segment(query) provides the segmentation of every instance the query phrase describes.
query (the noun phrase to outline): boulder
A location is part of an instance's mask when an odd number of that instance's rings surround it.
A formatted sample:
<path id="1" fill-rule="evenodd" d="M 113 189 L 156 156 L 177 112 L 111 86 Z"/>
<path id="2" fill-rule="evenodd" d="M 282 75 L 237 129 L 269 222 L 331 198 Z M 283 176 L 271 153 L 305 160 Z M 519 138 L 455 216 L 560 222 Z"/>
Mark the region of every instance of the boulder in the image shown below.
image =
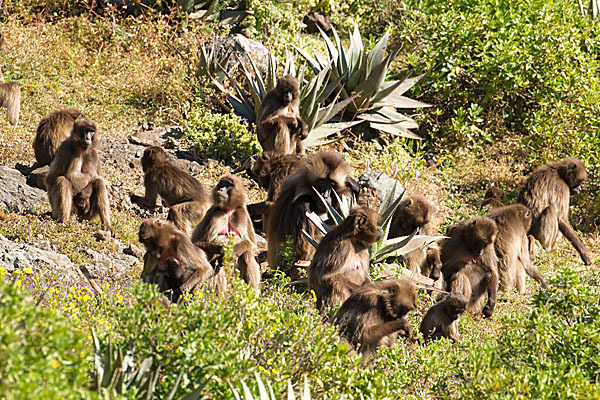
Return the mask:
<path id="1" fill-rule="evenodd" d="M 38 188 L 32 187 L 27 184 L 25 176 L 21 174 L 18 170 L 4 166 L 0 166 L 0 208 L 4 207 L 7 212 L 32 212 L 40 208 L 47 199 L 46 192 Z"/>
<path id="2" fill-rule="evenodd" d="M 380 171 L 367 171 L 358 178 L 361 187 L 374 191 L 377 195 L 379 199 L 385 199 L 389 193 L 393 191 L 395 186 L 395 195 L 398 196 L 402 194 L 404 190 L 400 182 L 390 177 L 386 174 Z"/>
<path id="3" fill-rule="evenodd" d="M 249 58 L 253 60 L 260 72 L 266 71 L 268 67 L 268 61 L 270 54 L 268 50 L 261 43 L 246 37 L 241 34 L 234 34 L 232 35 L 215 37 L 209 42 L 204 45 L 209 53 L 212 49 L 212 46 L 214 46 L 216 60 L 224 60 L 229 56 L 226 65 L 223 66 L 228 73 L 232 73 L 239 63 L 238 58 L 240 59 L 245 68 L 252 72 L 253 68 Z"/>

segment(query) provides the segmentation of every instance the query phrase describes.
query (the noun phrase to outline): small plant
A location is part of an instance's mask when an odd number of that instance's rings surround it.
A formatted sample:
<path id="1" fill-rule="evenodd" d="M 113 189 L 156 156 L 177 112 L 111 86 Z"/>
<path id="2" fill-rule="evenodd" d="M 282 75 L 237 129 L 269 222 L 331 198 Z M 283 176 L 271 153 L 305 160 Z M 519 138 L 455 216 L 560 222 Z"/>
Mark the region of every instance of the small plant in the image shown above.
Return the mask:
<path id="1" fill-rule="evenodd" d="M 343 111 L 344 120 L 353 120 L 357 118 L 368 122 L 371 128 L 388 133 L 392 135 L 416 139 L 421 138 L 409 130 L 419 127 L 415 120 L 396 112 L 398 108 L 407 109 L 429 107 L 429 105 L 404 96 L 404 94 L 420 80 L 423 75 L 403 80 L 385 81 L 391 63 L 398 53 L 397 48 L 386 55 L 389 31 L 382 37 L 368 53 L 365 49 L 357 24 L 350 36 L 350 44 L 347 51 L 343 46 L 337 32 L 333 30 L 335 45 L 325 33 L 321 32 L 327 48 L 327 57 L 315 51 L 315 58 L 297 47 L 294 48 L 304 57 L 316 73 L 327 72 L 328 76 L 328 83 L 335 83 L 343 102 L 352 99 Z"/>
<path id="2" fill-rule="evenodd" d="M 267 385 L 266 387 L 259 375 L 255 373 L 255 376 L 259 391 L 259 397 L 254 397 L 244 380 L 242 380 L 242 386 L 244 394 L 243 399 L 240 394 L 233 386 L 231 387 L 236 400 L 276 400 L 278 399 L 274 394 L 271 384 L 267 380 Z M 311 400 L 310 390 L 306 376 L 305 378 L 303 391 L 298 398 L 298 400 Z M 294 390 L 290 381 L 288 380 L 287 400 L 296 400 L 296 396 Z"/>
<path id="3" fill-rule="evenodd" d="M 379 263 L 388 258 L 397 257 L 405 254 L 443 238 L 443 236 L 435 236 L 419 235 L 419 229 L 415 230 L 411 235 L 407 236 L 390 239 L 388 237 L 392 217 L 405 192 L 404 190 L 399 196 L 395 197 L 396 189 L 396 184 L 380 205 L 378 212 L 381 217 L 380 226 L 383 232 L 382 238 L 378 242 L 371 244 L 365 244 L 369 250 L 370 259 L 372 263 Z M 341 199 L 334 190 L 334 194 L 339 205 L 340 213 L 324 198 L 320 194 L 317 190 L 313 188 L 322 202 L 325 206 L 329 215 L 336 225 L 340 224 L 349 214 L 353 202 L 348 198 Z M 323 234 L 327 234 L 332 228 L 322 221 L 316 213 L 312 212 L 306 214 L 311 222 L 317 226 Z M 396 265 L 384 264 L 381 269 L 381 273 L 388 275 L 393 272 L 388 269 L 396 269 L 395 274 L 405 275 L 405 271 L 400 269 Z M 423 277 L 410 271 L 407 275 L 429 285 L 434 284 L 429 278 Z M 302 232 L 313 246 L 317 247 L 319 243 L 305 231 Z"/>
<path id="4" fill-rule="evenodd" d="M 324 139 L 335 134 L 361 122 L 362 121 L 338 122 L 329 122 L 355 99 L 355 95 L 336 103 L 338 96 L 334 93 L 339 82 L 328 82 L 328 70 L 323 70 L 310 80 L 305 80 L 305 67 L 296 72 L 294 57 L 288 52 L 281 76 L 289 74 L 296 76 L 301 83 L 300 104 L 300 115 L 308 126 L 309 134 L 305 142 L 305 147 L 312 147 L 329 143 Z M 266 94 L 276 86 L 277 80 L 277 61 L 274 55 L 270 53 L 264 79 L 252 58 L 248 55 L 252 68 L 252 73 L 238 60 L 238 64 L 247 83 L 248 94 L 222 66 L 227 64 L 228 56 L 223 60 L 216 60 L 213 50 L 208 50 L 203 45 L 200 54 L 200 66 L 197 74 L 208 76 L 216 87 L 227 96 L 227 102 L 221 102 L 222 106 L 229 111 L 242 117 L 251 123 L 255 123 L 262 101 Z M 220 81 L 221 76 L 226 77 L 234 88 L 234 93 L 225 87 Z M 332 96 L 333 100 L 323 106 Z"/>
<path id="5" fill-rule="evenodd" d="M 227 160 L 240 161 L 247 159 L 251 156 L 260 152 L 260 145 L 257 140 L 255 135 L 248 130 L 248 125 L 238 116 L 208 112 L 203 113 L 197 112 L 193 112 L 188 124 L 186 139 L 191 146 L 199 153 L 205 156 L 211 156 Z"/>

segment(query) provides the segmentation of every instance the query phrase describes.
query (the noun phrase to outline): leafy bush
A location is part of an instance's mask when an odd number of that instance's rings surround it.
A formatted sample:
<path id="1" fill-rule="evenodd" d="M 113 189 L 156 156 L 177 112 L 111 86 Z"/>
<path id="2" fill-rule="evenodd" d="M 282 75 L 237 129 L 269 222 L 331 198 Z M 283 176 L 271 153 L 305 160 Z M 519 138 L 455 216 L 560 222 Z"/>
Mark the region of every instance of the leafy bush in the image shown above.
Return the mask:
<path id="1" fill-rule="evenodd" d="M 55 311 L 38 306 L 33 298 L 15 284 L 5 284 L 0 281 L 0 377 L 0 396 L 4 399 L 25 399 L 29 398 L 50 399 L 91 399 L 97 397 L 85 388 L 89 382 L 89 367 L 92 354 L 89 337 L 80 331 L 73 328 L 71 321 L 63 317 Z"/>
<path id="2" fill-rule="evenodd" d="M 505 322 L 502 334 L 497 341 L 489 344 L 483 349 L 472 345 L 460 375 L 466 397 L 473 398 L 509 399 L 518 398 L 552 399 L 567 398 L 599 398 L 600 388 L 597 384 L 600 374 L 600 314 L 598 282 L 583 282 L 576 272 L 564 269 L 550 284 L 550 289 L 534 296 L 532 313 L 513 317 Z"/>
<path id="3" fill-rule="evenodd" d="M 255 154 L 260 153 L 261 148 L 256 136 L 253 132 L 249 131 L 247 123 L 240 117 L 229 114 L 220 114 L 207 111 L 206 112 L 194 111 L 188 121 L 187 131 L 185 137 L 189 144 L 198 152 L 204 156 L 210 156 L 231 161 L 241 161 L 246 159 Z"/>

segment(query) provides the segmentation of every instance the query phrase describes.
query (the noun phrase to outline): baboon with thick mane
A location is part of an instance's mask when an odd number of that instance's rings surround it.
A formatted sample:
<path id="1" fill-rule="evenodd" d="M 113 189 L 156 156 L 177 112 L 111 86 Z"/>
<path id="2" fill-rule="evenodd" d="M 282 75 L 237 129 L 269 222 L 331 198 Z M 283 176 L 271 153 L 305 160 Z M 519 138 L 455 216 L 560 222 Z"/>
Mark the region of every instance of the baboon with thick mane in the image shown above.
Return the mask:
<path id="1" fill-rule="evenodd" d="M 315 212 L 320 215 L 326 213 L 325 207 L 313 189 L 313 187 L 327 200 L 332 204 L 336 204 L 333 191 L 337 192 L 339 196 L 351 196 L 359 191 L 357 184 L 351 179 L 351 169 L 338 152 L 320 152 L 309 155 L 305 158 L 296 172 L 286 178 L 275 195 L 275 201 L 269 213 L 267 228 L 268 253 L 267 257 L 270 269 L 274 269 L 279 267 L 283 268 L 280 250 L 281 244 L 289 238 L 293 241 L 293 249 L 294 257 L 299 260 L 311 260 L 314 253 L 314 248 L 302 233 L 303 229 L 318 241 L 323 235 L 308 219 L 306 212 Z M 294 275 L 293 267 L 290 274 Z"/>
<path id="2" fill-rule="evenodd" d="M 38 125 L 33 143 L 33 147 L 36 160 L 39 166 L 49 165 L 55 157 L 56 151 L 62 142 L 68 138 L 73 128 L 75 120 L 82 116 L 81 112 L 74 108 L 68 108 L 54 111 L 43 117 L 40 121 Z"/>

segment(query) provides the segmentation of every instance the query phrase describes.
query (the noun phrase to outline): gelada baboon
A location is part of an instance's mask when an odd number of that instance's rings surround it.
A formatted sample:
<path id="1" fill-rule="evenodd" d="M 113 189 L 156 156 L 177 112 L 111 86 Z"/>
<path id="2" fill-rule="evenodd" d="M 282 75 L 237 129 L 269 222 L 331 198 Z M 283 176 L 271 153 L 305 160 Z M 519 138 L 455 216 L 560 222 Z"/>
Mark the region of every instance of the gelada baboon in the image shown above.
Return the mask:
<path id="1" fill-rule="evenodd" d="M 352 349 L 361 352 L 364 360 L 368 360 L 379 346 L 391 346 L 395 343 L 398 333 L 407 338 L 412 337 L 412 328 L 406 317 L 409 312 L 417 309 L 417 295 L 413 284 L 407 281 L 397 280 L 386 280 L 366 284 L 356 290 L 341 306 L 334 317 L 334 322 L 342 338 L 348 342 Z"/>
<path id="2" fill-rule="evenodd" d="M 171 301 L 177 302 L 181 294 L 186 291 L 193 290 L 202 282 L 207 281 L 213 277 L 213 270 L 203 250 L 193 245 L 187 235 L 169 223 L 153 219 L 143 220 L 139 230 L 139 241 L 146 247 L 146 253 L 144 257 L 144 268 L 142 274 L 142 280 L 148 283 L 157 283 L 161 292 L 172 291 Z"/>
<path id="3" fill-rule="evenodd" d="M 74 123 L 76 119 L 83 115 L 75 108 L 67 108 L 54 111 L 43 117 L 39 122 L 33 144 L 36 161 L 40 167 L 50 164 L 54 158 L 56 151 L 61 143 L 68 138 L 73 128 Z"/>
<path id="4" fill-rule="evenodd" d="M 504 289 L 512 289 L 514 286 L 521 294 L 525 289 L 525 275 L 526 273 L 541 284 L 543 288 L 547 288 L 545 280 L 530 258 L 529 249 L 529 242 L 527 233 L 530 228 L 532 219 L 532 215 L 531 211 L 521 204 L 513 205 L 495 208 L 486 215 L 495 221 L 498 230 L 494 246 L 498 259 L 499 285 Z"/>
<path id="5" fill-rule="evenodd" d="M 189 234 L 197 224 L 201 221 L 211 204 L 210 195 L 203 185 L 189 173 L 174 164 L 163 149 L 157 146 L 152 146 L 145 149 L 141 161 L 142 168 L 144 172 L 144 179 L 145 193 L 144 197 L 132 194 L 131 201 L 146 209 L 154 209 L 157 204 L 159 194 L 170 208 L 168 219 L 181 230 Z"/>
<path id="6" fill-rule="evenodd" d="M 251 215 L 258 214 L 266 214 L 273 204 L 276 192 L 281 185 L 285 178 L 298 169 L 301 164 L 302 157 L 296 154 L 280 154 L 273 152 L 265 152 L 256 158 L 250 172 L 256 179 L 260 187 L 267 190 L 267 199 L 262 202 L 254 204 L 248 206 L 248 210 Z"/>
<path id="7" fill-rule="evenodd" d="M 306 212 L 315 212 L 320 215 L 326 214 L 326 209 L 314 191 L 313 187 L 329 202 L 336 205 L 334 190 L 341 196 L 351 196 L 358 193 L 359 187 L 351 177 L 351 168 L 338 153 L 330 152 L 319 152 L 306 157 L 297 171 L 286 178 L 275 195 L 275 201 L 269 212 L 267 231 L 268 252 L 267 257 L 270 269 L 290 267 L 283 265 L 280 252 L 281 244 L 289 238 L 293 241 L 293 255 L 298 260 L 311 260 L 315 250 L 302 233 L 303 229 L 315 239 L 319 240 L 322 236 L 319 230 L 307 219 Z M 292 266 L 290 273 L 295 277 L 296 272 Z"/>
<path id="8" fill-rule="evenodd" d="M 400 201 L 391 221 L 388 238 L 393 238 L 411 235 L 415 230 L 419 229 L 419 234 L 426 235 L 433 235 L 434 233 L 431 224 L 431 216 L 434 209 L 428 199 L 420 195 L 410 195 Z M 401 257 L 401 261 L 405 264 L 406 268 L 435 280 L 440 278 L 441 263 L 439 251 L 439 246 L 435 242 L 424 248 L 416 249 L 408 253 Z"/>
<path id="9" fill-rule="evenodd" d="M 365 244 L 370 244 L 379 240 L 384 233 L 378 225 L 380 217 L 375 211 L 365 207 L 358 207 L 351 210 L 347 218 L 323 237 L 320 242 L 308 270 L 308 288 L 314 292 L 316 297 L 316 305 L 319 311 L 326 313 L 333 307 L 342 304 L 355 289 L 370 281 L 369 273 L 370 261 L 369 252 Z"/>
<path id="10" fill-rule="evenodd" d="M 222 246 L 228 239 L 230 235 L 234 236 L 233 258 L 237 260 L 237 267 L 243 280 L 255 289 L 259 288 L 261 274 L 259 266 L 255 256 L 256 246 L 255 234 L 250 217 L 246 209 L 247 196 L 243 181 L 235 175 L 227 175 L 222 177 L 213 191 L 213 204 L 203 219 L 194 230 L 191 240 L 210 255 L 222 255 Z"/>
<path id="11" fill-rule="evenodd" d="M 503 203 L 504 195 L 504 191 L 500 188 L 496 186 L 491 186 L 486 192 L 482 204 L 482 208 L 489 211 L 495 208 L 502 207 L 504 206 L 504 201 Z"/>
<path id="12" fill-rule="evenodd" d="M 21 98 L 21 91 L 19 86 L 17 82 L 8 82 L 4 83 L 0 83 L 0 107 L 4 107 L 8 110 L 6 112 L 8 121 L 13 125 L 17 124 L 19 119 Z"/>
<path id="13" fill-rule="evenodd" d="M 444 337 L 458 343 L 460 339 L 458 331 L 458 325 L 460 316 L 464 313 L 468 301 L 466 297 L 459 293 L 453 293 L 444 297 L 441 301 L 434 305 L 428 310 L 421 323 L 420 330 L 425 341 L 438 339 Z"/>
<path id="14" fill-rule="evenodd" d="M 261 104 L 258 114 L 256 128 L 257 137 L 264 151 L 270 151 L 285 154 L 304 154 L 304 145 L 302 141 L 308 136 L 308 127 L 299 114 L 300 96 L 299 83 L 297 79 L 289 74 L 278 79 L 276 87 L 265 96 Z"/>
<path id="15" fill-rule="evenodd" d="M 96 148 L 99 136 L 97 124 L 88 118 L 81 118 L 75 121 L 71 134 L 58 148 L 54 159 L 50 166 L 46 181 L 46 185 L 53 218 L 63 222 L 68 221 L 73 211 L 78 212 L 81 218 L 89 219 L 100 216 L 104 229 L 112 232 L 110 221 L 110 213 L 107 190 L 101 174 L 100 164 Z M 74 198 L 80 193 L 83 200 L 79 197 L 76 201 L 77 205 L 73 207 Z"/>
<path id="16" fill-rule="evenodd" d="M 545 249 L 552 250 L 560 236 L 560 232 L 568 239 L 579 253 L 585 265 L 591 265 L 594 261 L 584 244 L 570 225 L 568 218 L 570 195 L 579 193 L 583 182 L 587 180 L 587 173 L 584 165 L 579 159 L 571 157 L 538 168 L 528 177 L 518 196 L 518 200 L 532 211 L 533 217 L 530 233 L 538 240 Z"/>
<path id="17" fill-rule="evenodd" d="M 486 317 L 490 317 L 494 310 L 497 298 L 498 280 L 498 262 L 494 246 L 497 233 L 496 223 L 488 217 L 477 217 L 448 227 L 446 235 L 450 238 L 443 239 L 440 244 L 443 277 L 450 292 L 463 294 L 468 300 L 467 310 L 475 314 L 482 312 Z M 483 306 L 486 294 L 488 299 L 485 309 Z"/>

